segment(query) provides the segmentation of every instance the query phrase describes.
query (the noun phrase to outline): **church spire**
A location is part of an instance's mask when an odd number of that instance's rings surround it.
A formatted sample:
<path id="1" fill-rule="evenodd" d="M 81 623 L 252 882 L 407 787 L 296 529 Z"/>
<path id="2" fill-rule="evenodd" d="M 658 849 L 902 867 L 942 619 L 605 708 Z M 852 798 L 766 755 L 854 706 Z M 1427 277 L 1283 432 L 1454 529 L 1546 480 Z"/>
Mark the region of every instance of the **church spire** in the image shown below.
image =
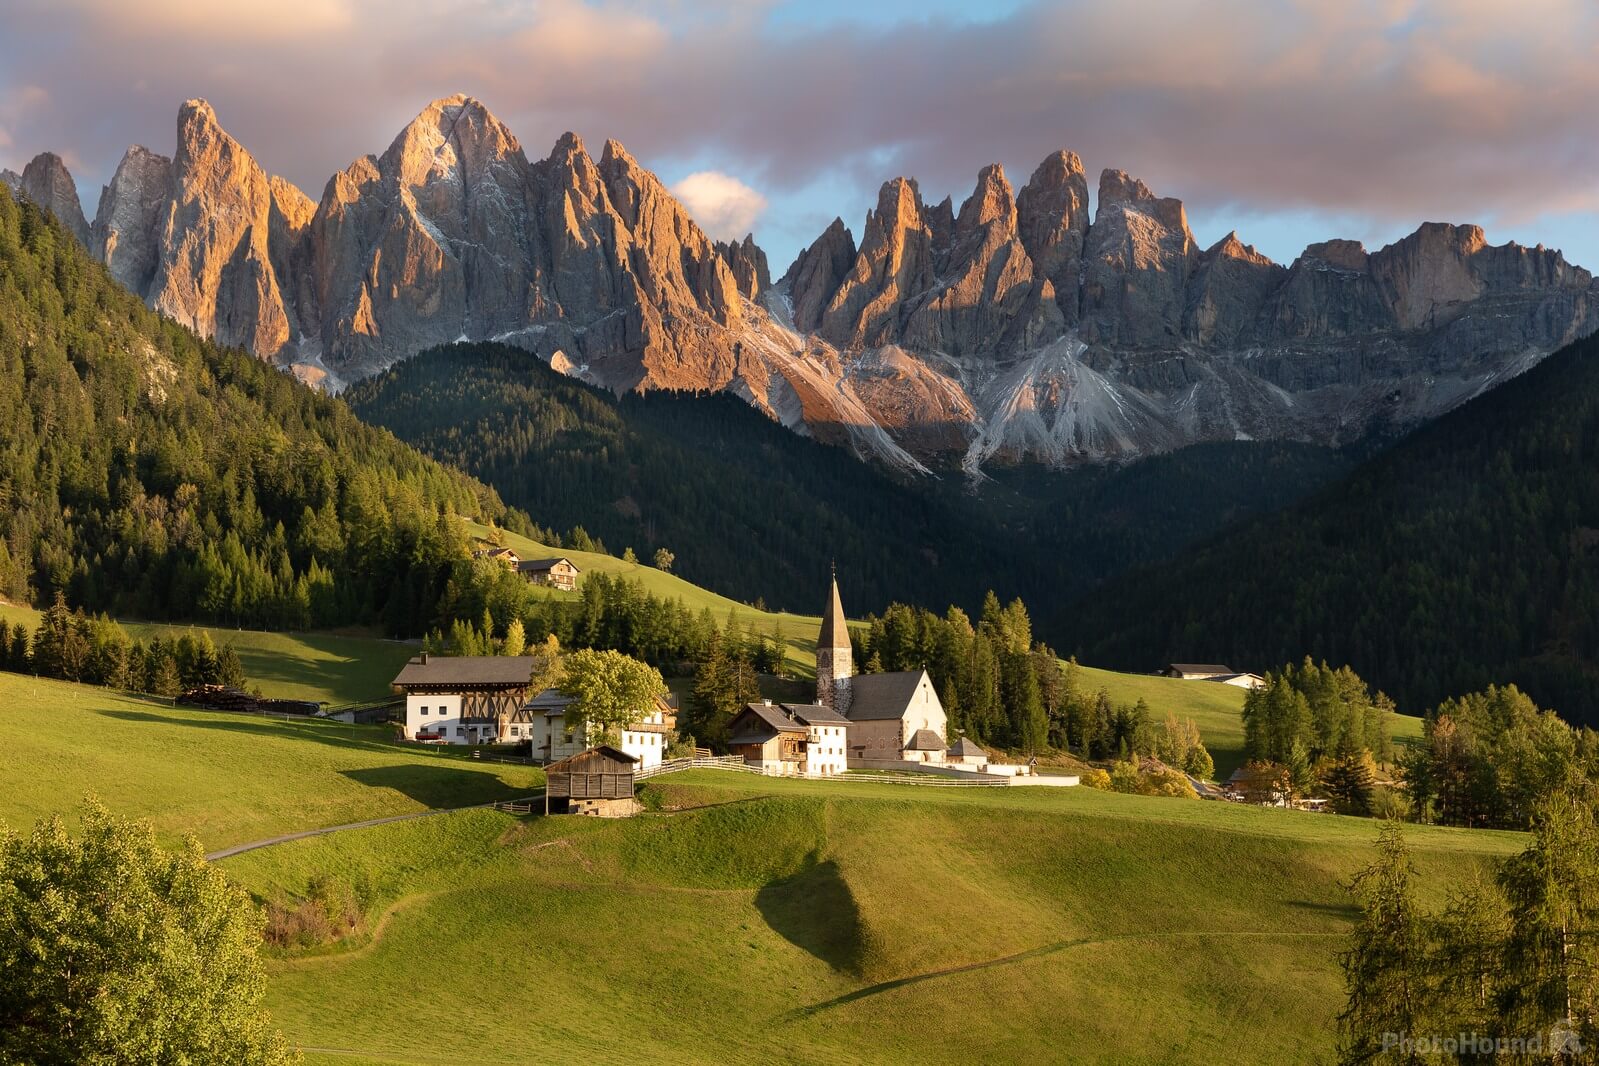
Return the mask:
<path id="1" fill-rule="evenodd" d="M 851 697 L 853 669 L 851 643 L 834 567 L 828 602 L 822 618 L 816 653 L 817 673 L 817 702 L 846 717 Z"/>
<path id="2" fill-rule="evenodd" d="M 850 640 L 835 571 L 831 584 L 829 599 L 822 618 L 818 647 L 829 649 L 850 648 Z"/>

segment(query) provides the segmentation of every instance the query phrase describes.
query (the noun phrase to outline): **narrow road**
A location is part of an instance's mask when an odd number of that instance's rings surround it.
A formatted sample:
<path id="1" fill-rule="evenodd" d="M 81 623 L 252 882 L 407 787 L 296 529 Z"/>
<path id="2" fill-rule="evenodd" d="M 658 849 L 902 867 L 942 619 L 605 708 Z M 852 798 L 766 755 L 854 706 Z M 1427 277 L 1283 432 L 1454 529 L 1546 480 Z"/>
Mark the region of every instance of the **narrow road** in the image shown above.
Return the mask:
<path id="1" fill-rule="evenodd" d="M 288 833 L 256 841 L 231 846 L 206 855 L 207 860 L 216 861 L 247 852 L 288 842 L 350 830 L 354 830 L 468 810 L 493 808 L 497 803 L 491 802 L 462 807 L 433 809 L 373 819 L 341 825 Z M 542 790 L 530 796 L 508 801 L 498 801 L 504 803 L 529 804 L 544 797 Z"/>

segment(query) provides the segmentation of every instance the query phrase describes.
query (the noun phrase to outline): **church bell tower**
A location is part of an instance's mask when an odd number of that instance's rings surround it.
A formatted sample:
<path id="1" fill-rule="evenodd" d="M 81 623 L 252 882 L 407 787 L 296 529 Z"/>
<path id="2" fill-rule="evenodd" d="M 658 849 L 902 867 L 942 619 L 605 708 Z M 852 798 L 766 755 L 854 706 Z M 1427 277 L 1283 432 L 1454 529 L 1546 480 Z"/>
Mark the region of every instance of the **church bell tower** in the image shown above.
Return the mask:
<path id="1" fill-rule="evenodd" d="M 832 579 L 828 603 L 823 613 L 816 654 L 817 703 L 847 718 L 851 699 L 853 671 L 852 649 L 836 577 L 836 569 Z"/>

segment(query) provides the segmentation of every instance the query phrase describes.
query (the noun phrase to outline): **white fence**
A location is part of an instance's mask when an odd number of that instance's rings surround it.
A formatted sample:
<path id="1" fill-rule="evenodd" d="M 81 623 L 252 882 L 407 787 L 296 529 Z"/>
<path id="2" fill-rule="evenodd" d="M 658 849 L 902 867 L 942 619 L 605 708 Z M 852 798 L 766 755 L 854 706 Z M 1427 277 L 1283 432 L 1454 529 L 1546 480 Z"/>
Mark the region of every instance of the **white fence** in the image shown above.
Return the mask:
<path id="1" fill-rule="evenodd" d="M 740 756 L 696 757 L 669 760 L 634 773 L 635 781 L 692 769 L 716 769 L 769 777 L 797 778 L 804 780 L 821 780 L 817 778 L 793 772 L 749 766 Z M 847 774 L 825 778 L 834 781 L 858 781 L 913 785 L 927 787 L 1005 787 L 1010 783 L 1004 779 L 954 779 L 910 772 L 899 774 L 878 774 L 851 772 Z"/>

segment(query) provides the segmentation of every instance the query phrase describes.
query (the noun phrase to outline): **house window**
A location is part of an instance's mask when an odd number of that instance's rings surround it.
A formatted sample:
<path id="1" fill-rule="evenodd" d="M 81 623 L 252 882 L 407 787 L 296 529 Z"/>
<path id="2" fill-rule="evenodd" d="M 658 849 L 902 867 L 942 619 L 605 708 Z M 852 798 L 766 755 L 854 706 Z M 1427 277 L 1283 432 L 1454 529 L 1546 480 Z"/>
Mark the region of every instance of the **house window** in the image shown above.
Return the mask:
<path id="1" fill-rule="evenodd" d="M 514 737 L 520 736 L 520 730 L 518 726 L 512 726 L 510 729 L 510 735 Z"/>
<path id="2" fill-rule="evenodd" d="M 425 706 L 420 706 L 420 715 L 425 716 L 429 714 L 429 707 Z"/>
<path id="3" fill-rule="evenodd" d="M 456 735 L 459 737 L 464 737 L 466 732 L 464 727 L 458 725 L 456 728 Z"/>

